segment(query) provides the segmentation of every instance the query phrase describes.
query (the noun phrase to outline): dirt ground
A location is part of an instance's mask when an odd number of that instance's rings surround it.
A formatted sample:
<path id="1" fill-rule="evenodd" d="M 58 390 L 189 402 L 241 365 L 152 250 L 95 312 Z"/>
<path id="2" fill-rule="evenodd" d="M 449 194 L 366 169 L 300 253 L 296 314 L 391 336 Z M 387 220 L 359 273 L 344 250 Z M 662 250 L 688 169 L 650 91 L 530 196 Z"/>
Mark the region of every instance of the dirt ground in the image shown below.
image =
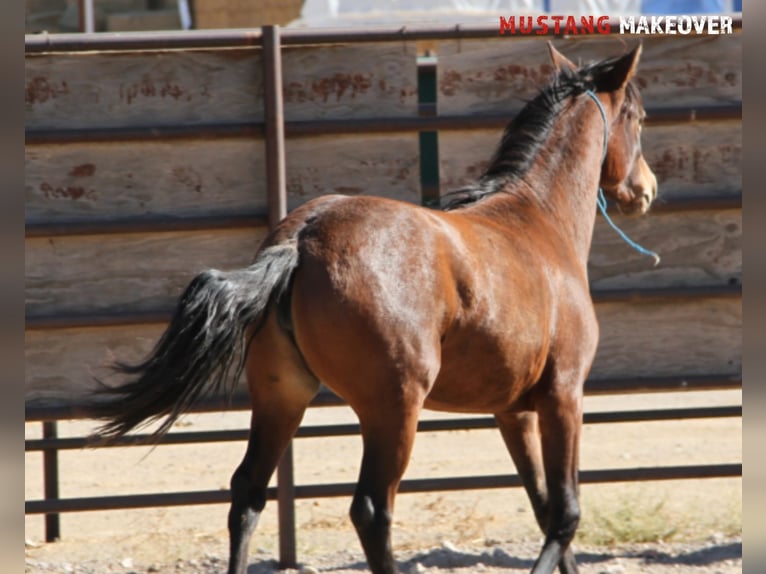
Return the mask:
<path id="1" fill-rule="evenodd" d="M 742 571 L 741 521 L 742 509 L 741 478 L 582 485 L 583 517 L 574 548 L 583 574 L 650 572 L 734 573 Z M 26 572 L 121 573 L 165 572 L 203 574 L 225 572 L 227 552 L 226 504 L 63 514 L 60 542 L 45 544 L 42 516 L 26 517 Z M 528 502 L 521 488 L 399 495 L 392 538 L 403 573 L 512 573 L 529 571 L 541 543 Z M 67 451 L 60 454 L 61 497 L 228 488 L 229 477 L 244 452 L 243 442 L 213 444 Z M 582 434 L 582 469 L 742 462 L 741 418 L 588 425 Z M 348 515 L 349 497 L 298 501 L 296 508 L 298 557 L 302 572 L 366 573 L 367 569 Z M 405 478 L 511 473 L 515 471 L 497 430 L 420 433 Z M 361 455 L 361 440 L 355 436 L 295 441 L 296 484 L 355 482 Z M 659 407 L 742 404 L 740 391 L 587 398 L 585 412 Z M 276 504 L 268 504 L 251 546 L 250 574 L 264 574 L 277 571 L 278 550 Z M 184 417 L 178 424 L 186 430 L 246 428 L 247 413 L 217 413 Z M 26 454 L 26 499 L 42 498 L 42 465 L 40 453 Z M 354 415 L 346 408 L 310 409 L 303 424 L 351 422 Z M 94 428 L 88 422 L 60 423 L 60 436 L 81 436 Z M 27 438 L 40 436 L 40 424 L 26 427 Z M 424 418 L 447 418 L 445 413 L 424 413 Z"/>

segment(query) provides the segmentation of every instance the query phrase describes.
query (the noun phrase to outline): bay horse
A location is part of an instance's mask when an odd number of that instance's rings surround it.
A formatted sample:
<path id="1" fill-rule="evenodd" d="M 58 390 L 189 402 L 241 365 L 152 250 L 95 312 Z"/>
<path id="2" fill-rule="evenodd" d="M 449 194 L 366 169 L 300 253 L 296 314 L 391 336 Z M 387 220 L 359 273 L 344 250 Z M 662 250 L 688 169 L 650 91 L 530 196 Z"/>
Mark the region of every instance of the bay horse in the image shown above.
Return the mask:
<path id="1" fill-rule="evenodd" d="M 397 573 L 390 537 L 395 495 L 409 459 L 421 408 L 493 414 L 529 497 L 545 540 L 531 572 L 572 574 L 578 570 L 570 544 L 579 523 L 578 452 L 582 418 L 583 386 L 596 351 L 599 330 L 589 289 L 587 265 L 600 187 L 626 212 L 645 213 L 657 193 L 657 180 L 641 154 L 640 135 L 644 112 L 638 91 L 631 82 L 640 56 L 640 45 L 625 55 L 579 68 L 548 44 L 555 72 L 552 80 L 509 124 L 489 165 L 477 182 L 450 195 L 449 205 L 439 210 L 377 197 L 327 195 L 297 207 L 268 235 L 250 267 L 227 272 L 208 270 L 195 277 L 183 293 L 166 330 L 148 359 L 137 365 L 117 364 L 114 368 L 131 378 L 120 387 L 102 386 L 93 409 L 105 421 L 95 436 L 108 441 L 150 421 L 163 420 L 154 434 L 161 435 L 202 394 L 231 387 L 244 369 L 253 412 L 245 456 L 231 478 L 229 574 L 245 574 L 249 541 L 266 502 L 267 483 L 322 381 L 349 404 L 359 418 L 364 451 L 350 514 L 373 574 Z"/>

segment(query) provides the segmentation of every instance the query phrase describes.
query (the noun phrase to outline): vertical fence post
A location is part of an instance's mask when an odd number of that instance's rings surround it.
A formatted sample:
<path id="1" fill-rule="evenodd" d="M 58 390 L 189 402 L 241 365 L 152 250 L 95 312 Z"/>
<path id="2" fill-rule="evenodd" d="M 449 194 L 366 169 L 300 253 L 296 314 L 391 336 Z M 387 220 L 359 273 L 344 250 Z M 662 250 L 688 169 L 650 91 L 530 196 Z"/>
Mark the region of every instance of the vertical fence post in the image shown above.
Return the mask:
<path id="1" fill-rule="evenodd" d="M 287 214 L 284 128 L 281 57 L 281 46 L 279 26 L 264 26 L 262 31 L 264 78 L 264 114 L 266 139 L 265 144 L 269 226 L 272 230 Z"/>
<path id="2" fill-rule="evenodd" d="M 95 21 L 94 0 L 79 0 L 79 28 L 80 32 L 89 33 L 95 32 Z"/>
<path id="3" fill-rule="evenodd" d="M 280 557 L 279 564 L 280 569 L 297 568 L 297 559 L 295 525 L 295 492 L 293 460 L 293 446 L 290 442 L 280 461 L 277 471 L 278 526 L 279 532 L 279 553 Z"/>
<path id="4" fill-rule="evenodd" d="M 264 103 L 266 170 L 269 228 L 272 229 L 287 215 L 285 152 L 284 139 L 284 124 L 280 37 L 279 26 L 264 26 L 262 30 Z M 277 495 L 279 528 L 280 568 L 293 568 L 297 566 L 295 527 L 295 506 L 292 444 L 289 444 L 277 468 Z"/>
<path id="5" fill-rule="evenodd" d="M 421 200 L 422 205 L 436 207 L 440 207 L 440 173 L 438 143 L 438 131 L 420 131 L 419 135 Z M 417 77 L 418 85 L 418 94 L 419 116 L 436 117 L 437 93 L 437 75 L 435 62 L 427 65 L 418 65 Z"/>
<path id="6" fill-rule="evenodd" d="M 44 482 L 44 496 L 45 500 L 54 500 L 59 498 L 59 482 L 58 459 L 58 452 L 54 446 L 53 448 L 43 450 Z M 57 541 L 60 537 L 60 515 L 56 513 L 45 514 L 45 536 L 46 542 L 52 542 Z M 43 439 L 53 439 L 57 438 L 57 423 L 54 421 L 43 421 Z"/>

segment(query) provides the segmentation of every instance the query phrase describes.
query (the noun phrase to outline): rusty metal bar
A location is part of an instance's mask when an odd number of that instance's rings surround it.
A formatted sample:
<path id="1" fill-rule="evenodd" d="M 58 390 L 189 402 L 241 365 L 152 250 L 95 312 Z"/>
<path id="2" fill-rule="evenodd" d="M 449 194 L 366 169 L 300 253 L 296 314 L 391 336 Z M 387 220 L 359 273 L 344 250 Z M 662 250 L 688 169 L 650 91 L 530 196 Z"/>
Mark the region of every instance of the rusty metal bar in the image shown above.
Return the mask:
<path id="1" fill-rule="evenodd" d="M 132 312 L 128 313 L 124 312 L 94 313 L 75 315 L 26 316 L 26 330 L 50 330 L 80 328 L 98 328 L 139 325 L 164 324 L 169 321 L 172 311 L 168 310 L 150 310 L 152 311 Z"/>
<path id="2" fill-rule="evenodd" d="M 35 500 L 25 500 L 25 514 L 37 514 L 55 512 L 76 512 L 94 510 L 105 510 L 137 508 L 182 506 L 192 504 L 213 504 L 230 502 L 230 490 L 215 490 L 211 491 L 202 491 L 146 494 L 60 499 L 55 501 Z M 275 489 L 268 489 L 269 499 L 275 499 Z"/>
<path id="3" fill-rule="evenodd" d="M 599 379 L 586 381 L 584 392 L 587 396 L 664 392 L 696 391 L 738 389 L 742 388 L 742 375 L 712 374 L 708 375 L 653 377 L 614 379 Z"/>
<path id="4" fill-rule="evenodd" d="M 665 125 L 686 122 L 709 121 L 721 121 L 742 119 L 742 108 L 741 103 L 737 104 L 711 105 L 681 109 L 672 107 L 658 108 L 650 108 L 646 110 L 647 116 L 645 123 L 647 125 Z"/>
<path id="5" fill-rule="evenodd" d="M 118 234 L 194 231 L 261 227 L 268 225 L 268 213 L 256 213 L 247 214 L 179 217 L 160 216 L 148 217 L 132 217 L 116 220 L 52 221 L 28 222 L 25 227 L 26 238 Z M 713 211 L 742 208 L 742 195 L 727 195 L 716 196 L 684 197 L 671 198 L 652 205 L 652 213 L 663 214 L 687 211 Z"/>
<path id="6" fill-rule="evenodd" d="M 43 450 L 43 466 L 44 496 L 46 502 L 54 502 L 59 500 L 59 477 L 58 450 L 56 447 Z M 45 517 L 45 536 L 46 542 L 52 542 L 57 541 L 60 537 L 60 517 L 58 513 L 47 513 Z M 43 421 L 43 438 L 49 441 L 53 441 L 57 439 L 57 421 Z"/>
<path id="7" fill-rule="evenodd" d="M 244 122 L 230 123 L 221 123 L 190 125 L 164 125 L 96 128 L 78 129 L 33 129 L 25 131 L 25 145 L 77 143 L 95 143 L 125 141 L 173 141 L 181 139 L 251 138 L 264 135 L 264 124 L 260 122 Z"/>
<path id="8" fill-rule="evenodd" d="M 200 30 L 178 31 L 104 33 L 92 34 L 71 33 L 63 34 L 51 34 L 47 32 L 25 35 L 25 54 L 94 51 L 137 51 L 152 50 L 261 47 L 261 33 L 259 29 L 251 30 Z"/>
<path id="9" fill-rule="evenodd" d="M 277 492 L 276 496 L 278 503 L 279 558 L 279 569 L 297 568 L 297 551 L 295 505 L 296 495 L 296 487 L 294 479 L 294 468 L 293 445 L 291 440 L 279 463 L 277 469 Z"/>
<path id="10" fill-rule="evenodd" d="M 742 417 L 742 405 L 727 406 L 599 412 L 584 413 L 583 424 L 594 424 L 636 422 L 647 422 L 737 417 Z M 147 445 L 172 445 L 243 441 L 248 439 L 249 429 L 234 429 L 220 431 L 172 432 L 158 439 L 148 434 L 140 434 L 121 437 L 97 448 L 105 448 Z M 461 430 L 492 429 L 497 427 L 493 417 L 478 417 L 419 421 L 417 432 L 439 432 Z M 300 427 L 294 437 L 299 438 L 322 438 L 359 435 L 360 430 L 359 423 L 349 423 Z M 87 438 L 81 437 L 55 438 L 31 439 L 25 441 L 25 452 L 41 451 L 54 448 L 58 450 L 75 450 L 91 446 Z"/>
<path id="11" fill-rule="evenodd" d="M 736 299 L 742 297 L 742 284 L 731 285 L 651 288 L 636 289 L 593 290 L 592 295 L 595 304 L 612 303 L 649 303 L 667 301 L 687 301 L 695 299 Z M 169 319 L 173 309 L 157 310 L 127 313 L 119 312 L 87 313 L 66 315 L 26 316 L 26 331 L 99 327 L 114 327 L 144 324 L 165 324 Z"/>
<path id="12" fill-rule="evenodd" d="M 611 482 L 628 482 L 650 480 L 675 480 L 680 479 L 742 477 L 742 463 L 733 464 L 699 465 L 639 468 L 630 468 L 580 471 L 579 480 L 581 484 L 593 484 Z M 406 493 L 426 492 L 436 490 L 441 491 L 517 487 L 522 485 L 518 475 L 492 475 L 488 476 L 403 480 L 398 492 Z M 305 494 L 299 487 L 296 494 L 299 499 L 310 493 L 316 497 L 316 491 L 310 490 Z M 331 488 L 336 485 L 326 485 Z"/>
<path id="13" fill-rule="evenodd" d="M 255 30 L 205 30 L 87 34 L 52 34 L 44 33 L 25 36 L 25 50 L 27 54 L 39 53 L 116 50 L 154 50 L 241 47 L 259 47 L 262 32 Z M 422 25 L 399 27 L 392 26 L 369 28 L 304 29 L 285 29 L 282 34 L 282 44 L 289 46 L 312 44 L 360 43 L 379 42 L 401 42 L 425 40 L 444 40 L 501 38 L 508 40 L 545 36 L 557 36 L 552 28 L 546 34 L 518 35 L 499 35 L 499 12 L 497 25 Z M 742 30 L 742 16 L 733 16 L 732 26 L 735 31 Z M 610 24 L 612 35 L 619 35 L 619 21 L 612 17 Z"/>
<path id="14" fill-rule="evenodd" d="M 268 222 L 268 217 L 266 213 L 252 213 L 248 214 L 177 217 L 166 216 L 136 217 L 129 217 L 117 220 L 101 220 L 28 222 L 25 227 L 25 234 L 26 238 L 89 235 L 198 231 L 251 228 L 265 226 Z"/>
<path id="15" fill-rule="evenodd" d="M 95 19 L 94 0 L 79 0 L 78 4 L 79 14 L 78 13 L 79 20 L 79 26 L 80 32 L 90 34 L 95 32 Z"/>
<path id="16" fill-rule="evenodd" d="M 462 114 L 451 116 L 435 116 L 423 115 L 414 117 L 371 118 L 290 121 L 284 122 L 284 133 L 290 137 L 303 137 L 340 134 L 408 132 L 446 130 L 503 129 L 514 116 L 510 114 Z M 196 126 L 160 126 L 72 129 L 33 129 L 26 132 L 26 145 L 128 141 L 193 139 L 248 138 L 262 136 L 265 132 L 264 124 L 255 122 L 208 124 Z M 657 108 L 647 110 L 647 125 L 662 125 L 708 121 L 733 121 L 742 119 L 742 103 L 700 106 L 695 108 Z"/>
<path id="17" fill-rule="evenodd" d="M 599 289 L 591 292 L 592 298 L 595 304 L 618 303 L 646 303 L 661 302 L 665 303 L 674 301 L 687 302 L 691 299 L 705 299 L 709 298 L 724 299 L 737 299 L 742 297 L 742 284 L 728 285 L 683 287 L 669 287 L 634 289 Z"/>
<path id="18" fill-rule="evenodd" d="M 287 214 L 285 152 L 285 132 L 282 89 L 283 91 L 280 33 L 279 26 L 264 26 L 263 31 L 263 41 L 264 103 L 267 189 L 269 212 L 268 216 L 269 226 L 272 230 Z"/>
<path id="19" fill-rule="evenodd" d="M 701 375 L 629 378 L 589 379 L 585 385 L 585 394 L 589 396 L 615 394 L 700 391 L 715 390 L 734 390 L 742 388 L 742 374 L 719 373 L 715 374 Z M 47 420 L 78 420 L 91 418 L 91 413 L 78 404 L 60 404 L 56 405 L 28 403 L 25 407 L 25 422 L 33 422 Z M 249 399 L 245 393 L 240 393 L 229 399 L 220 397 L 201 400 L 192 407 L 189 412 L 194 413 L 217 412 L 223 410 L 250 410 Z M 311 403 L 310 407 L 342 406 L 346 403 L 324 386 Z"/>
<path id="20" fill-rule="evenodd" d="M 87 0 L 78 0 L 77 4 L 78 8 L 78 29 L 80 33 L 92 32 L 92 30 L 87 30 L 87 27 L 85 13 L 85 8 Z"/>
<path id="21" fill-rule="evenodd" d="M 666 214 L 687 211 L 713 211 L 735 209 L 742 209 L 742 198 L 741 193 L 733 195 L 704 196 L 696 197 L 676 197 L 664 200 L 657 201 L 652 204 L 650 213 Z"/>
<path id="22" fill-rule="evenodd" d="M 292 137 L 364 132 L 377 133 L 412 131 L 494 129 L 504 129 L 513 118 L 514 113 L 509 112 L 505 114 L 488 113 L 478 114 L 434 115 L 420 115 L 416 117 L 382 118 L 367 118 L 340 120 L 317 120 L 291 121 L 286 123 L 287 135 Z M 742 106 L 740 102 L 720 105 L 705 105 L 694 108 L 651 108 L 647 110 L 646 125 L 663 125 L 707 121 L 719 121 L 742 120 Z"/>
<path id="23" fill-rule="evenodd" d="M 202 504 L 226 503 L 230 501 L 230 492 L 226 490 L 169 493 L 61 499 L 55 501 L 35 500 L 25 501 L 25 514 L 37 514 L 55 512 L 72 512 Z M 591 484 L 611 482 L 624 482 L 711 478 L 736 478 L 742 476 L 742 463 L 728 463 L 724 464 L 592 470 L 580 471 L 580 484 Z M 436 491 L 469 490 L 517 487 L 522 486 L 518 475 L 494 475 L 415 479 L 401 481 L 399 494 Z M 295 499 L 347 496 L 352 495 L 356 485 L 352 483 L 298 485 L 295 489 Z M 273 500 L 277 497 L 276 487 L 267 489 L 267 498 Z"/>
<path id="24" fill-rule="evenodd" d="M 269 25 L 262 28 L 264 91 L 264 106 L 266 159 L 266 177 L 268 204 L 268 224 L 270 230 L 274 230 L 287 213 L 285 137 L 280 27 L 276 25 Z M 277 487 L 280 569 L 295 568 L 297 564 L 295 509 L 295 486 L 292 442 L 290 441 L 277 466 Z"/>
<path id="25" fill-rule="evenodd" d="M 74 402 L 68 403 L 64 402 L 52 404 L 44 399 L 40 401 L 29 401 L 25 403 L 25 422 L 31 422 L 47 420 L 80 420 L 93 418 L 93 413 L 82 405 Z M 193 413 L 206 413 L 236 410 L 250 410 L 251 406 L 246 392 L 242 391 L 229 398 L 219 396 L 202 399 L 193 405 L 188 412 Z M 345 404 L 333 394 L 328 391 L 319 393 L 311 406 L 336 406 Z"/>
<path id="26" fill-rule="evenodd" d="M 583 424 L 606 424 L 636 422 L 653 422 L 673 420 L 684 420 L 710 418 L 742 417 L 742 405 L 732 406 L 687 408 L 678 408 L 654 410 L 641 410 L 606 412 L 596 412 L 584 413 Z"/>

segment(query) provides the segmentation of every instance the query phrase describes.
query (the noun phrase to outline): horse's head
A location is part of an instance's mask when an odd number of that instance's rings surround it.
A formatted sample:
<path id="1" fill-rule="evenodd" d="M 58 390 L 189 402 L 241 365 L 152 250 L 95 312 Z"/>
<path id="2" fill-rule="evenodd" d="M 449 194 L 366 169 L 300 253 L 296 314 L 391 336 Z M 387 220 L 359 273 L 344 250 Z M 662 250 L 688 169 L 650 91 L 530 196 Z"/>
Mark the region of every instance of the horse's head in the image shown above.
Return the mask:
<path id="1" fill-rule="evenodd" d="M 608 142 L 599 182 L 606 195 L 615 200 L 621 212 L 627 214 L 646 213 L 657 194 L 657 179 L 641 153 L 641 132 L 645 114 L 639 92 L 631 81 L 636 70 L 641 51 L 640 45 L 624 56 L 591 67 L 592 75 L 590 79 L 607 115 Z M 576 66 L 549 44 L 551 56 L 555 67 L 559 70 L 576 70 Z"/>

